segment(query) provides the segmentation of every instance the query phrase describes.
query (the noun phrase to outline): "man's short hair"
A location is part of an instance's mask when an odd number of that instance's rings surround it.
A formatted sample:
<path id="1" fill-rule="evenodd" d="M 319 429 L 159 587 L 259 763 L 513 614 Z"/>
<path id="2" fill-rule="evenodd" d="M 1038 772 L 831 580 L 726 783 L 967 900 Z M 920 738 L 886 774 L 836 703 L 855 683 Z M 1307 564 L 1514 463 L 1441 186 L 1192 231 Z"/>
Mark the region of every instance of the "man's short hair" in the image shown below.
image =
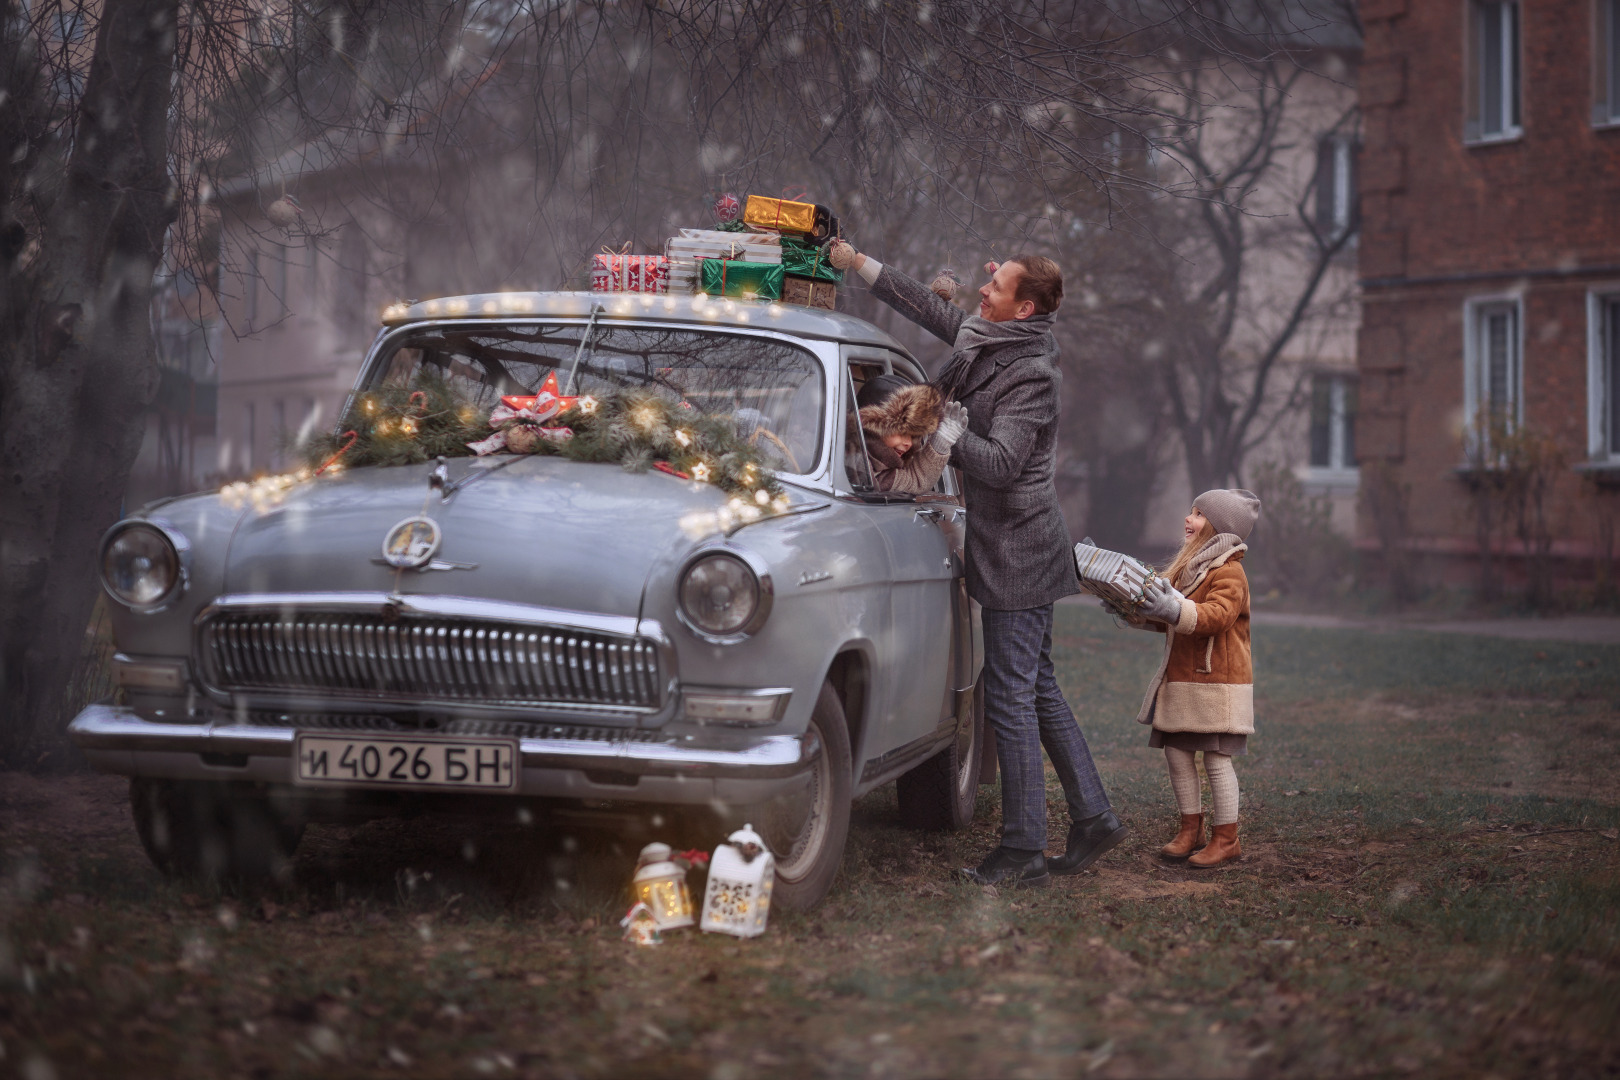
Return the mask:
<path id="1" fill-rule="evenodd" d="M 1022 302 L 1028 300 L 1034 302 L 1036 314 L 1050 314 L 1060 307 L 1063 297 L 1063 278 L 1062 271 L 1054 260 L 1043 256 L 1030 254 L 1018 254 L 1006 261 L 1019 265 L 1021 269 L 1020 279 L 1015 294 L 1015 300 Z"/>

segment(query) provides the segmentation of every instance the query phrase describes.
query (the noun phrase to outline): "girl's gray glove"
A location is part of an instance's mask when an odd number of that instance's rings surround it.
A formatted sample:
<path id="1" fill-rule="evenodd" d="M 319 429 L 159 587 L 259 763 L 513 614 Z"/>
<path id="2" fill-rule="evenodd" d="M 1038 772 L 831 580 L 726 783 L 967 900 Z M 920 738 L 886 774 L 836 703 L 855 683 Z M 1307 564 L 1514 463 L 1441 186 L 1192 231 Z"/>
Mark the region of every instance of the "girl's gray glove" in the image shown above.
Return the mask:
<path id="1" fill-rule="evenodd" d="M 933 449 L 941 453 L 948 453 L 955 443 L 967 429 L 968 415 L 966 408 L 958 402 L 952 401 L 944 406 L 941 421 L 932 438 Z"/>
<path id="2" fill-rule="evenodd" d="M 1164 579 L 1156 578 L 1149 582 L 1145 590 L 1145 599 L 1137 612 L 1138 616 L 1164 623 L 1169 626 L 1175 626 L 1180 618 L 1184 596 Z"/>

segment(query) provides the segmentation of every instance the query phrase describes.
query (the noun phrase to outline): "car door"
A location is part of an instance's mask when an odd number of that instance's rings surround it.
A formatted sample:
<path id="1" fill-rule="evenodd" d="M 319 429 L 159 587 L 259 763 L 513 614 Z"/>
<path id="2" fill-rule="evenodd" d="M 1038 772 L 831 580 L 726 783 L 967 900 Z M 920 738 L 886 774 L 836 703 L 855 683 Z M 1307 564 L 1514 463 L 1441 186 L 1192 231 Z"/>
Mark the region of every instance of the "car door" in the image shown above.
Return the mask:
<path id="1" fill-rule="evenodd" d="M 962 569 L 961 535 L 966 523 L 944 489 L 920 495 L 873 492 L 869 475 L 862 475 L 849 477 L 870 521 L 882 536 L 890 558 L 887 639 L 879 643 L 877 704 L 881 721 L 869 730 L 864 755 L 870 761 L 931 737 L 955 711 L 957 625 L 961 614 L 956 596 Z M 848 357 L 846 391 L 852 399 L 869 376 L 894 369 L 891 356 L 856 353 Z M 917 373 L 902 366 L 896 372 L 915 379 Z"/>

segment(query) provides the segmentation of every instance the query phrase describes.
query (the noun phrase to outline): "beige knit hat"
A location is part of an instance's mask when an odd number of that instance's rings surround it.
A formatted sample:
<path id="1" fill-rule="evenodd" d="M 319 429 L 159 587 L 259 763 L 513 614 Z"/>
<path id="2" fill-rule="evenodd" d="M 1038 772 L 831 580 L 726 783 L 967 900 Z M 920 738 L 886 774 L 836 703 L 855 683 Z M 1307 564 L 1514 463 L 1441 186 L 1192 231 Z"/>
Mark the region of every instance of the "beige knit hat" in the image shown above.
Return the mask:
<path id="1" fill-rule="evenodd" d="M 1259 517 L 1261 510 L 1261 501 L 1254 493 L 1245 489 L 1213 489 L 1198 496 L 1192 504 L 1200 511 L 1215 529 L 1217 533 L 1228 533 L 1236 535 L 1240 540 L 1246 541 Z"/>

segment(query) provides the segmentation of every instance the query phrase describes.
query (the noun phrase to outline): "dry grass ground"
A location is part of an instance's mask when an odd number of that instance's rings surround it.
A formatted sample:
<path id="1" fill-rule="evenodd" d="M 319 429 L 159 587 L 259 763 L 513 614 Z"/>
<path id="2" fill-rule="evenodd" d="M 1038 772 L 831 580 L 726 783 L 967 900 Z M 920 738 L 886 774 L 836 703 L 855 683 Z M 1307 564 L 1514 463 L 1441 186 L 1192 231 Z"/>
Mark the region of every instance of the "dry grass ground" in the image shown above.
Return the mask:
<path id="1" fill-rule="evenodd" d="M 619 940 L 616 925 L 637 839 L 572 819 L 523 825 L 436 817 L 310 830 L 291 884 L 248 894 L 218 894 L 161 880 L 141 855 L 117 778 L 1 776 L 0 1067 L 25 1076 L 702 1076 L 1328 1076 L 1365 1074 L 1611 1076 L 1620 1070 L 1620 648 L 1397 633 L 1288 629 L 1256 631 L 1261 729 L 1239 771 L 1244 784 L 1244 861 L 1203 875 L 1155 859 L 1175 820 L 1161 761 L 1130 717 L 1156 655 L 1154 640 L 1112 628 L 1097 612 L 1068 606 L 1059 611 L 1060 670 L 1133 836 L 1094 871 L 1041 892 L 997 894 L 955 882 L 950 874 L 994 842 L 995 792 L 984 788 L 975 829 L 945 837 L 898 827 L 891 788 L 861 801 L 841 879 L 828 903 L 807 916 L 777 912 L 765 938 L 747 943 L 686 932 L 639 951 Z"/>

